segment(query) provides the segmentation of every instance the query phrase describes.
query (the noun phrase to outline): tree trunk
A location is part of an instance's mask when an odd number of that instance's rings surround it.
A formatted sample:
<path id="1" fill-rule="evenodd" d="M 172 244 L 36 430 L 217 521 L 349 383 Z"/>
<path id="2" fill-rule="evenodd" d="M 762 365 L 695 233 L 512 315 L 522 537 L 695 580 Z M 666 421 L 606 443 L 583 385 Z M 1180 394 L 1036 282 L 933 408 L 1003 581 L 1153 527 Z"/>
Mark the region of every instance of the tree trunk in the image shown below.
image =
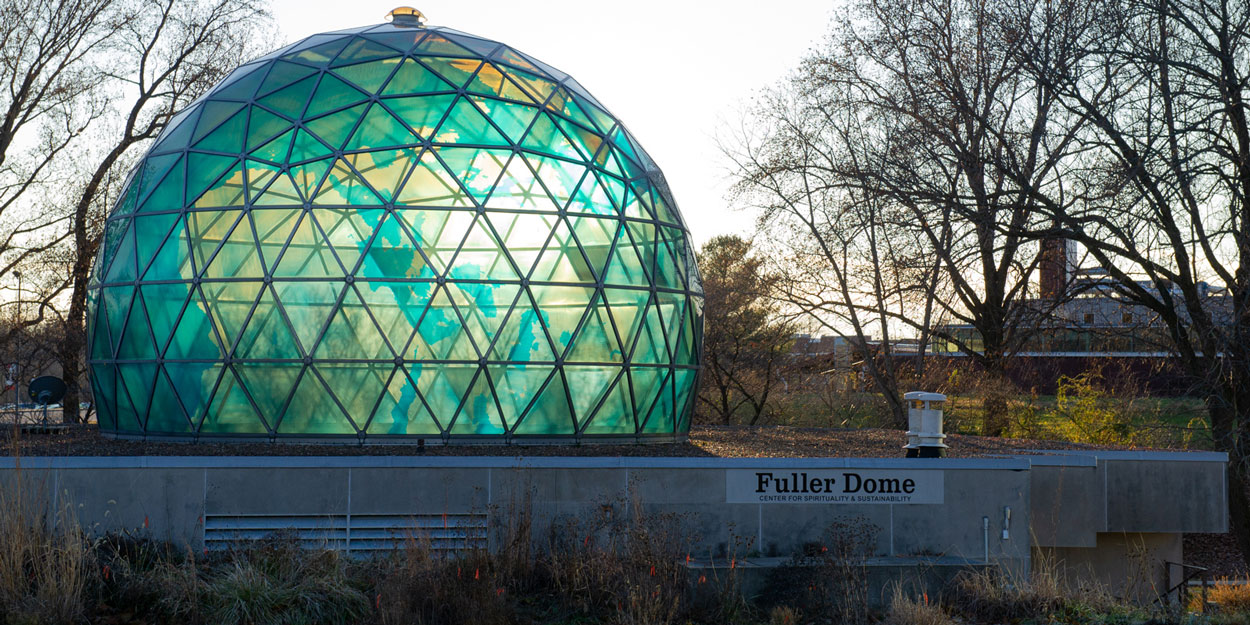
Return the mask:
<path id="1" fill-rule="evenodd" d="M 79 245 L 79 251 L 72 270 L 73 288 L 71 292 L 70 307 L 65 319 L 64 337 L 57 354 L 62 370 L 62 375 L 67 388 L 63 403 L 63 423 L 75 423 L 79 421 L 79 405 L 84 397 L 91 396 L 80 387 L 85 367 L 86 347 L 86 332 L 85 321 L 90 270 L 96 246 L 88 240 L 83 229 L 79 228 L 76 238 Z"/>

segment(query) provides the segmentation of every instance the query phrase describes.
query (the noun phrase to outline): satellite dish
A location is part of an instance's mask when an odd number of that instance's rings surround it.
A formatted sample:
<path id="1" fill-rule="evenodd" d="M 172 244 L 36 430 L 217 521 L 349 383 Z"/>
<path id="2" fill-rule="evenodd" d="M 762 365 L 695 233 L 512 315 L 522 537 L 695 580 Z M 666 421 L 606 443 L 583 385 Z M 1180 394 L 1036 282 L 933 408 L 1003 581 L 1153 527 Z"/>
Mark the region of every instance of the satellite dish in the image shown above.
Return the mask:
<path id="1" fill-rule="evenodd" d="M 36 403 L 44 406 L 60 402 L 63 398 L 67 389 L 66 384 L 61 379 L 54 376 L 42 376 L 31 381 L 28 387 L 30 398 Z"/>

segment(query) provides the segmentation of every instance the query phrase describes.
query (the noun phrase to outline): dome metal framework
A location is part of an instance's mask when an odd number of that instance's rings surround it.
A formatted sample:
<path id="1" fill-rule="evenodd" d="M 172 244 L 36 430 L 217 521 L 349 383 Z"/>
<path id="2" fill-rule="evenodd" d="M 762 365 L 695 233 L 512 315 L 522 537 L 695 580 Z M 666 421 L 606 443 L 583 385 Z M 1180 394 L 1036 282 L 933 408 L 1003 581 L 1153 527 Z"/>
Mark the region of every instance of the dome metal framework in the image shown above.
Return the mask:
<path id="1" fill-rule="evenodd" d="M 110 215 L 89 294 L 89 368 L 102 431 L 120 436 L 315 438 L 460 440 L 545 438 L 680 439 L 688 430 L 701 347 L 703 298 L 687 232 L 661 172 L 617 119 L 571 77 L 508 46 L 444 28 L 385 24 L 313 36 L 243 66 L 173 120 L 132 174 Z"/>

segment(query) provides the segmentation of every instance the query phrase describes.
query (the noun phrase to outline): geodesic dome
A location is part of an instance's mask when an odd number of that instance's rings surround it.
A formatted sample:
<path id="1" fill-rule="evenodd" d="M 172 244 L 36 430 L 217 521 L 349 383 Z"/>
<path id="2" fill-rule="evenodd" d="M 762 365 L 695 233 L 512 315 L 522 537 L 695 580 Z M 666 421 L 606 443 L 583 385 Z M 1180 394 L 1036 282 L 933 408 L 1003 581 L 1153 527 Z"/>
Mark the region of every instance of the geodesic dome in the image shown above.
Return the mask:
<path id="1" fill-rule="evenodd" d="M 89 368 L 102 431 L 124 436 L 400 439 L 679 437 L 687 433 L 700 351 L 702 295 L 686 229 L 660 171 L 616 118 L 568 75 L 505 45 L 444 28 L 385 24 L 313 36 L 241 67 L 173 120 L 132 174 L 110 215 L 90 291 Z"/>

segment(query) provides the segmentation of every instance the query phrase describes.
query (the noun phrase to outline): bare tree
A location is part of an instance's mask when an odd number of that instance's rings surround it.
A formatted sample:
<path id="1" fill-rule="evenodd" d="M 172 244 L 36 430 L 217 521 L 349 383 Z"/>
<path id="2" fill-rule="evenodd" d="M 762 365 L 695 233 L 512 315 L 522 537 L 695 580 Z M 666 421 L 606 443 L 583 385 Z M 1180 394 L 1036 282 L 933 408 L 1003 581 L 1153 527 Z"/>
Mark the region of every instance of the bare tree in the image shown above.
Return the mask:
<path id="1" fill-rule="evenodd" d="M 1230 518 L 1244 555 L 1250 557 L 1250 314 L 1250 3 L 1224 0 L 1105 0 L 1093 3 L 1066 1 L 1043 4 L 1021 2 L 1009 37 L 1020 42 L 1021 66 L 1042 89 L 1053 94 L 1080 146 L 1063 160 L 1065 193 L 1075 201 L 1054 203 L 1052 189 L 1036 186 L 1035 197 L 1062 234 L 1080 243 L 1100 262 L 1120 296 L 1148 309 L 1166 329 L 1176 356 L 1205 399 L 1216 446 L 1229 453 Z M 995 165 L 1023 180 L 1011 162 Z M 1055 50 L 1069 51 L 1063 63 L 1054 59 Z"/>
<path id="2" fill-rule="evenodd" d="M 706 407 L 726 426 L 741 418 L 753 426 L 765 416 L 771 394 L 779 383 L 782 364 L 792 342 L 793 326 L 782 318 L 773 301 L 774 292 L 783 277 L 767 270 L 763 259 L 753 253 L 751 242 L 734 235 L 713 237 L 698 254 L 705 300 L 704 367 L 698 397 L 700 404 Z"/>
<path id="3" fill-rule="evenodd" d="M 773 199 L 755 199 L 766 208 L 765 224 L 796 219 L 831 278 L 831 293 L 804 297 L 807 307 L 833 324 L 849 324 L 849 337 L 865 340 L 857 315 L 872 315 L 887 346 L 890 327 L 909 328 L 926 340 L 936 337 L 955 346 L 980 366 L 987 379 L 1004 381 L 1008 359 L 1023 346 L 1050 312 L 1030 295 L 1029 286 L 1040 256 L 1030 229 L 1037 222 L 1037 189 L 1049 189 L 1056 175 L 1056 156 L 1068 150 L 1068 137 L 1053 133 L 1049 119 L 1055 98 L 1019 67 L 1014 40 L 1005 37 L 1002 3 L 961 0 L 906 1 L 859 0 L 835 28 L 824 50 L 807 59 L 791 81 L 762 101 L 756 116 L 769 134 L 736 153 L 740 180 Z M 984 433 L 999 436 L 1007 425 L 1005 396 L 986 396 Z M 893 393 L 889 361 L 872 374 L 887 397 Z M 944 329 L 954 324 L 972 325 L 976 340 Z M 1019 175 L 1007 176 L 988 163 L 1011 162 Z M 860 283 L 859 289 L 842 286 L 847 281 Z"/>

